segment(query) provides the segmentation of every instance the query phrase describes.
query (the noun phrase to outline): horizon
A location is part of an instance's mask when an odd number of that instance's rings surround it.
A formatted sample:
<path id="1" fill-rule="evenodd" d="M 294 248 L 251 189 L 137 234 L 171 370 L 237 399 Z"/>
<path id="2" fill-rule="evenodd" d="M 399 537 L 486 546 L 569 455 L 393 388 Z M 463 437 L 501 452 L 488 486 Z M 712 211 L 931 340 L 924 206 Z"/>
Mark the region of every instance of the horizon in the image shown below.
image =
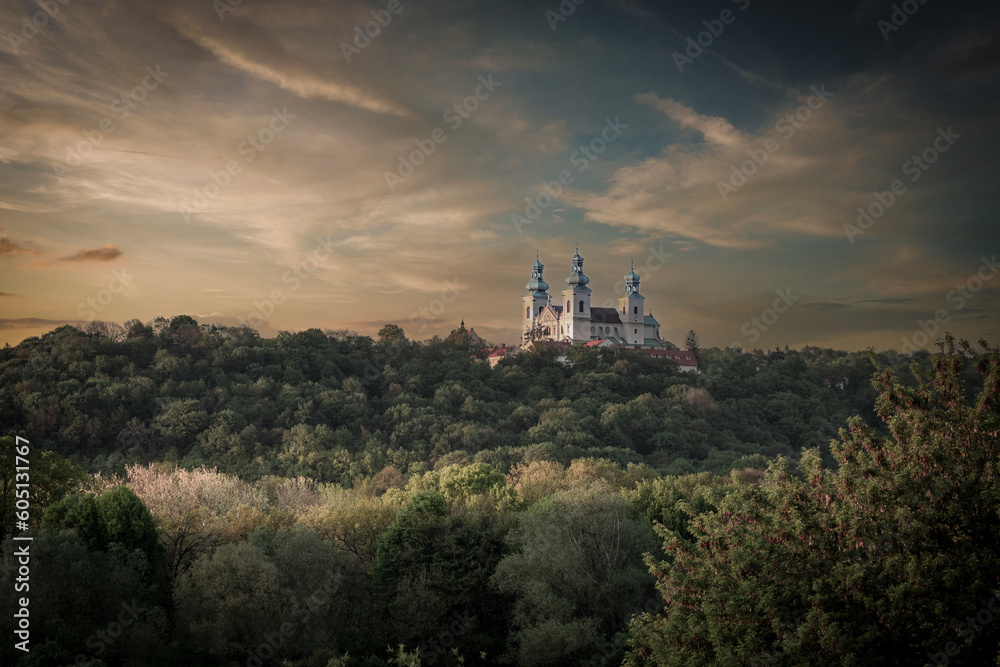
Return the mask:
<path id="1" fill-rule="evenodd" d="M 880 348 L 873 346 L 856 349 L 841 348 L 806 344 L 798 346 L 750 347 L 740 348 L 739 352 L 746 354 L 757 352 L 767 354 L 780 351 L 801 352 L 811 347 L 849 354 L 872 352 L 877 355 L 884 355 L 889 353 L 906 354 L 923 351 L 931 354 L 946 353 L 941 346 L 947 346 L 946 337 L 951 335 L 956 343 L 968 342 L 974 350 L 979 350 L 979 339 L 974 340 L 952 335 L 950 331 L 943 330 L 935 338 L 933 344 L 906 352 L 890 348 Z M 318 330 L 329 336 L 340 333 L 362 336 L 377 340 L 377 333 L 368 334 L 345 328 L 338 329 L 313 327 L 292 331 L 286 330 L 276 331 L 269 335 L 265 335 L 247 323 L 235 326 L 247 326 L 257 332 L 261 339 L 273 339 L 282 334 L 293 334 L 311 330 Z M 70 326 L 86 334 L 85 327 L 92 322 L 102 322 L 124 326 L 129 321 L 117 322 L 95 320 L 66 323 L 37 335 L 23 338 L 16 343 L 5 342 L 5 346 L 15 347 L 21 343 L 32 338 L 40 338 L 64 326 Z M 385 322 L 382 326 L 396 325 L 403 329 L 407 340 L 413 343 L 424 344 L 430 343 L 435 339 L 443 340 L 460 328 L 461 322 L 441 334 L 435 334 L 420 338 L 409 336 L 399 322 Z M 168 323 L 177 317 L 190 317 L 196 321 L 199 327 L 230 327 L 227 325 L 204 321 L 185 313 L 168 316 L 159 316 L 141 322 L 147 326 L 152 326 L 158 318 Z M 480 336 L 488 349 L 506 347 L 522 347 L 525 343 L 490 339 Z M 703 345 L 699 339 L 697 350 L 713 349 L 718 350 L 733 349 L 733 346 Z M 685 341 L 666 340 L 665 342 L 675 345 L 679 350 L 685 350 Z M 466 331 L 479 334 L 474 325 L 465 322 Z M 583 344 L 584 341 L 572 341 L 572 344 Z M 990 345 L 993 341 L 986 340 Z"/>
<path id="2" fill-rule="evenodd" d="M 267 338 L 284 331 L 345 329 L 373 337 L 384 324 L 397 323 L 412 341 L 447 335 L 461 320 L 491 343 L 519 344 L 521 298 L 537 251 L 553 294 L 560 293 L 575 247 L 583 255 L 595 306 L 618 298 L 623 277 L 634 260 L 647 308 L 660 321 L 663 338 L 679 346 L 692 329 L 704 347 L 930 350 L 945 331 L 971 341 L 998 339 L 1000 319 L 996 171 L 1000 150 L 992 131 L 1000 110 L 1000 52 L 995 39 L 1000 10 L 984 2 L 926 3 L 904 13 L 893 0 L 817 6 L 737 0 L 671 8 L 636 0 L 531 3 L 287 2 L 56 3 L 54 13 L 26 0 L 0 7 L 0 112 L 4 141 L 0 142 L 0 342 L 13 345 L 66 324 L 188 314 L 202 323 L 236 326 L 245 321 Z"/>

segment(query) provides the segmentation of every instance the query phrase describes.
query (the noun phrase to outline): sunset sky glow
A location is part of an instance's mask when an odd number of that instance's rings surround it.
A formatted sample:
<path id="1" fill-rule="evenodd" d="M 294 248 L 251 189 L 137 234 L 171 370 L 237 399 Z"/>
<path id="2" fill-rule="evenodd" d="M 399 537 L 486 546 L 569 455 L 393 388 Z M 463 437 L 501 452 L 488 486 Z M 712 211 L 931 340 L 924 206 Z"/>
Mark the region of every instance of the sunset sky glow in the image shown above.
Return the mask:
<path id="1" fill-rule="evenodd" d="M 694 328 L 704 346 L 898 348 L 937 315 L 944 329 L 965 338 L 1000 340 L 998 181 L 1000 97 L 1000 14 L 994 2 L 909 1 L 913 13 L 893 15 L 895 1 L 799 3 L 750 0 L 698 3 L 607 0 L 528 2 L 354 2 L 226 0 L 11 2 L 0 3 L 0 341 L 14 343 L 66 323 L 190 314 L 203 322 L 253 325 L 265 335 L 314 327 L 374 334 L 384 323 L 397 322 L 415 340 L 448 333 L 461 319 L 491 342 L 518 343 L 522 297 L 537 250 L 553 293 L 559 294 L 578 246 L 597 306 L 617 297 L 632 260 L 641 276 L 646 305 L 675 344 Z M 794 295 L 776 318 L 765 315 L 783 294 Z"/>

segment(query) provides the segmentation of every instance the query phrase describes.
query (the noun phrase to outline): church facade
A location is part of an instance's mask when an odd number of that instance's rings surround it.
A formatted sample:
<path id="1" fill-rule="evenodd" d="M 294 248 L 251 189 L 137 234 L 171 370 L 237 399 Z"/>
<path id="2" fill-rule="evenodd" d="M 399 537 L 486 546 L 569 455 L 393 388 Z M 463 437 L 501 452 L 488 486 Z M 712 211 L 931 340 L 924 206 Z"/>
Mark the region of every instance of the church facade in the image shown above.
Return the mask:
<path id="1" fill-rule="evenodd" d="M 559 297 L 549 293 L 549 286 L 543 279 L 544 266 L 537 257 L 531 271 L 531 279 L 526 286 L 527 293 L 522 299 L 522 344 L 531 340 L 547 340 L 559 342 L 589 341 L 603 341 L 645 349 L 666 349 L 666 344 L 660 337 L 660 325 L 651 313 L 646 312 L 644 298 L 640 293 L 640 276 L 632 269 L 625 276 L 625 294 L 619 297 L 617 308 L 591 306 L 592 290 L 588 287 L 589 279 L 583 272 L 583 259 L 577 251 L 571 260 L 570 275 L 565 279 L 566 286 Z"/>

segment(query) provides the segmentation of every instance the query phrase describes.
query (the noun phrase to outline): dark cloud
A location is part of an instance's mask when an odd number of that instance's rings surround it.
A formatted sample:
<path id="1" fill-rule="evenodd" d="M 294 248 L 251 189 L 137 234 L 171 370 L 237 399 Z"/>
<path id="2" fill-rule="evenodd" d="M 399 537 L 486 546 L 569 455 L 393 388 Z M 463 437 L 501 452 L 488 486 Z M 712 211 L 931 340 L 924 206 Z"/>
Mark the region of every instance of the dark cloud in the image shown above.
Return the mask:
<path id="1" fill-rule="evenodd" d="M 123 254 L 118 248 L 111 244 L 107 244 L 103 247 L 89 250 L 83 249 L 78 251 L 72 255 L 62 258 L 58 261 L 71 262 L 107 262 L 115 260 Z"/>
<path id="2" fill-rule="evenodd" d="M 38 253 L 11 241 L 6 237 L 0 237 L 0 255 L 9 255 L 26 253 L 29 254 L 36 254 Z"/>

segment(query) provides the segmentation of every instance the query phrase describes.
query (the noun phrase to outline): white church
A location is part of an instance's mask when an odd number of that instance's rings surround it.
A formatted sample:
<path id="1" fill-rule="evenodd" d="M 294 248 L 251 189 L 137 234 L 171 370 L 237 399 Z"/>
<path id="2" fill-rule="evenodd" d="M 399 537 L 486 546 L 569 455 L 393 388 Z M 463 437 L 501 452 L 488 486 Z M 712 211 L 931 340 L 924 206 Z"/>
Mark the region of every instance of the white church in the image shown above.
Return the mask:
<path id="1" fill-rule="evenodd" d="M 666 344 L 660 337 L 660 325 L 653 315 L 645 312 L 644 298 L 639 291 L 640 276 L 632 269 L 625 276 L 625 294 L 618 298 L 618 308 L 591 307 L 591 289 L 587 286 L 590 280 L 583 272 L 583 259 L 577 250 L 571 261 L 570 275 L 566 280 L 567 287 L 562 291 L 562 299 L 556 300 L 548 292 L 549 286 L 543 279 L 543 265 L 537 257 L 532 267 L 531 280 L 526 286 L 527 295 L 523 297 L 522 318 L 522 344 L 532 340 L 545 340 L 569 343 L 576 341 L 597 342 L 605 341 L 644 350 L 667 350 Z"/>

